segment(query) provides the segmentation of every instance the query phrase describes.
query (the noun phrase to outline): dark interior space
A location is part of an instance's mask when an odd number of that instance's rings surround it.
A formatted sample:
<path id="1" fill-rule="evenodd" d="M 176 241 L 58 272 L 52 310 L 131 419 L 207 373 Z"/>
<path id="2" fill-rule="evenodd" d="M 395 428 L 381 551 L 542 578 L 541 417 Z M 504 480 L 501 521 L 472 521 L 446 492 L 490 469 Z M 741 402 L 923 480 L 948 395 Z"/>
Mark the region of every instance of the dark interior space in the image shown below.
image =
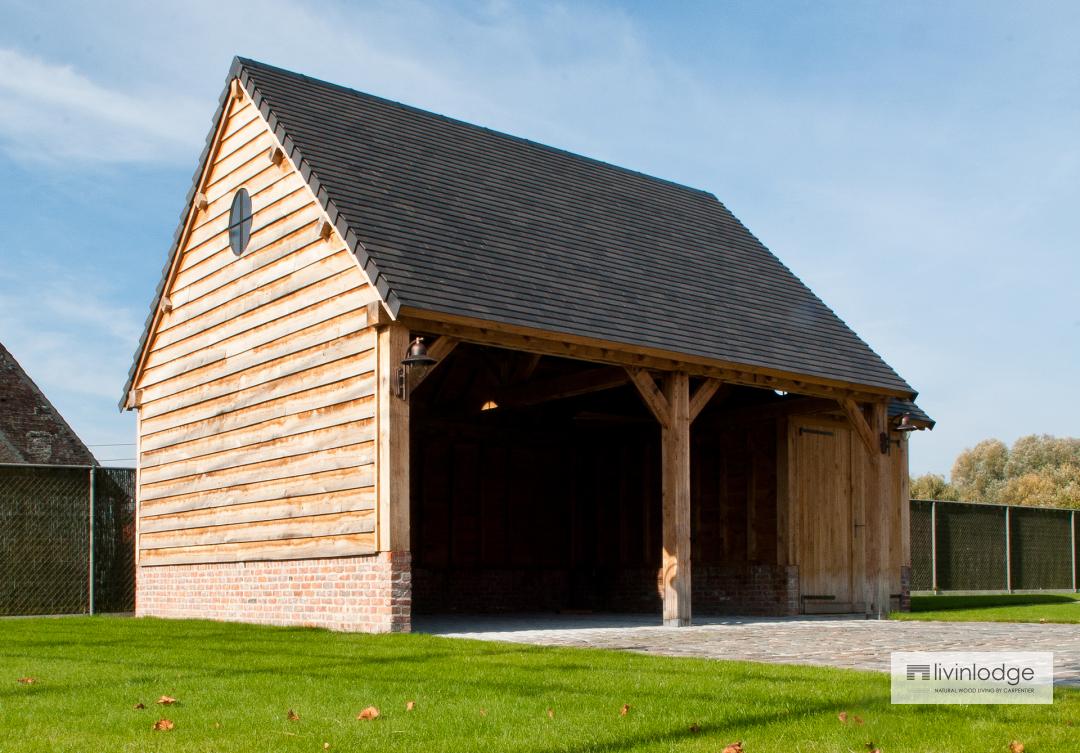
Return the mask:
<path id="1" fill-rule="evenodd" d="M 662 520 L 659 427 L 620 368 L 493 348 L 462 344 L 414 389 L 411 398 L 413 609 L 416 614 L 448 612 L 618 612 L 659 613 Z M 724 387 L 693 425 L 691 462 L 694 609 L 700 614 L 776 614 L 786 583 L 776 550 L 777 422 L 768 409 L 782 400 L 771 391 Z"/>

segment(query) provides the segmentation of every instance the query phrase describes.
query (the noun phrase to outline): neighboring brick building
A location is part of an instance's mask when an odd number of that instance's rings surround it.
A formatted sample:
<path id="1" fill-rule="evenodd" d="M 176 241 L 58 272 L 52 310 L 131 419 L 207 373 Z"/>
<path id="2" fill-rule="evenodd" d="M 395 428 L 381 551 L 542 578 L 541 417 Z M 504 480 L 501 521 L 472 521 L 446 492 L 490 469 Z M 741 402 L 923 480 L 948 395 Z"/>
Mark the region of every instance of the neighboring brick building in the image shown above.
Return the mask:
<path id="1" fill-rule="evenodd" d="M 16 463 L 70 465 L 97 465 L 92 454 L 8 350 L 0 343 L 0 463 Z"/>

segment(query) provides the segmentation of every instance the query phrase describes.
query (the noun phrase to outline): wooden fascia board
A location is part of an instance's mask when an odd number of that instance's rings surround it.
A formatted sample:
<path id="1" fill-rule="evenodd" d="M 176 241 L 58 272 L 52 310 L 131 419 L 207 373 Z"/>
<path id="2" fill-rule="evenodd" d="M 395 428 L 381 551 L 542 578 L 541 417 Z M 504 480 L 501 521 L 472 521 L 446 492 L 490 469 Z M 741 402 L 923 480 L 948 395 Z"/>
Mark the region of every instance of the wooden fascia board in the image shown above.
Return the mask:
<path id="1" fill-rule="evenodd" d="M 235 76 L 231 69 L 225 88 L 220 97 L 212 128 L 209 133 L 188 193 L 161 278 L 157 287 L 132 366 L 127 379 L 119 406 L 121 411 L 137 407 L 137 403 L 130 398 L 143 369 L 152 337 L 158 326 L 162 313 L 161 302 L 172 283 L 179 265 L 180 251 L 190 234 L 195 217 L 198 211 L 198 198 L 201 193 L 209 170 L 221 142 L 221 134 L 226 122 L 228 113 L 237 88 L 234 84 Z"/>
<path id="2" fill-rule="evenodd" d="M 209 134 L 187 197 L 178 227 L 132 364 L 119 406 L 122 411 L 129 407 L 129 396 L 143 369 L 153 334 L 156 330 L 161 316 L 161 300 L 171 285 L 179 265 L 180 251 L 192 229 L 192 223 L 197 211 L 197 200 L 221 140 L 221 134 L 231 102 L 246 99 L 252 102 L 276 143 L 268 150 L 266 158 L 284 169 L 294 170 L 302 176 L 321 208 L 326 222 L 335 230 L 352 253 L 361 271 L 379 294 L 382 303 L 392 320 L 396 318 L 400 303 L 387 278 L 381 274 L 358 236 L 337 209 L 324 186 L 264 99 L 238 57 L 231 66 L 215 117 L 214 125 Z"/>
<path id="3" fill-rule="evenodd" d="M 625 366 L 635 366 L 658 371 L 685 371 L 692 376 L 717 379 L 730 384 L 835 399 L 847 397 L 863 402 L 875 402 L 887 397 L 913 398 L 913 393 L 842 382 L 768 369 L 730 364 L 709 359 L 602 340 L 499 323 L 402 306 L 397 315 L 415 331 L 451 335 L 465 342 L 507 348 L 537 354 Z"/>

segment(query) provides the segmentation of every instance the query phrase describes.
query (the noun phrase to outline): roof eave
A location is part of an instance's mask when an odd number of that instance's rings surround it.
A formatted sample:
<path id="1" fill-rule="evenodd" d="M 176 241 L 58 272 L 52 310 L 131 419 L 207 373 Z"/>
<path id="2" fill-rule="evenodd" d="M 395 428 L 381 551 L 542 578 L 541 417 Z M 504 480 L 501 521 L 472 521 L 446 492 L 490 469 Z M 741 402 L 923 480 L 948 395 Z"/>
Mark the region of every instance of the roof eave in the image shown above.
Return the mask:
<path id="1" fill-rule="evenodd" d="M 671 366 L 682 364 L 692 370 L 737 371 L 760 377 L 760 382 L 749 386 L 778 389 L 790 382 L 803 383 L 821 388 L 821 392 L 855 393 L 867 397 L 914 400 L 919 393 L 876 385 L 848 382 L 817 376 L 724 361 L 685 353 L 649 348 L 629 343 L 580 336 L 575 334 L 506 324 L 501 322 L 457 315 L 426 308 L 404 305 L 394 314 L 418 327 L 442 325 L 451 327 L 458 326 L 470 328 L 478 333 L 501 333 L 527 339 L 531 338 L 552 343 L 569 351 L 572 343 L 594 349 L 601 354 L 610 353 L 612 363 L 624 361 L 639 365 L 642 359 L 651 358 L 666 362 Z M 491 345 L 500 338 L 490 335 Z M 486 338 L 481 334 L 477 342 Z"/>

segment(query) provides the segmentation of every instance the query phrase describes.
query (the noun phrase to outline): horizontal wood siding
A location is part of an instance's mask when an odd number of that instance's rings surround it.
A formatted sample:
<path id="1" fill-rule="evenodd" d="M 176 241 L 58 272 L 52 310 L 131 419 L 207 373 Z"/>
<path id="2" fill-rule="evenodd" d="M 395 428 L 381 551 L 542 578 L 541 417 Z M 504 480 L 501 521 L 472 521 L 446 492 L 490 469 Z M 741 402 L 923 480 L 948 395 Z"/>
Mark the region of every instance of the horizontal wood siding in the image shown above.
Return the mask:
<path id="1" fill-rule="evenodd" d="M 274 166 L 269 151 L 277 143 L 246 94 L 232 102 L 225 115 L 201 190 L 207 204 L 196 212 L 166 294 L 168 305 L 158 318 L 136 387 L 140 392 L 140 565 L 162 565 L 355 556 L 375 551 L 376 336 L 365 307 L 379 297 L 336 232 L 324 238 L 322 209 L 289 161 Z M 233 255 L 228 238 L 229 211 L 235 191 L 242 187 L 250 192 L 254 213 L 250 243 L 241 258 Z"/>

